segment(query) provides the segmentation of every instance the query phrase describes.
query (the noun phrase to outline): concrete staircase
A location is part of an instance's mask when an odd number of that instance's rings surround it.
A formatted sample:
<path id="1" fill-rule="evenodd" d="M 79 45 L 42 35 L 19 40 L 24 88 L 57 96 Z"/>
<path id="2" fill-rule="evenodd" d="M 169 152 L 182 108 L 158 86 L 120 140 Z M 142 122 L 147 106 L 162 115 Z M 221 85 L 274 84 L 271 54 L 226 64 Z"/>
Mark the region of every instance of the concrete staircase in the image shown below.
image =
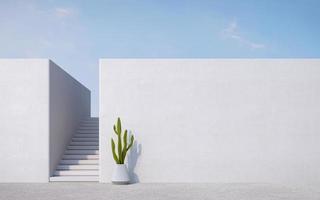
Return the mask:
<path id="1" fill-rule="evenodd" d="M 99 122 L 98 118 L 91 118 L 86 120 L 82 121 L 76 133 L 74 134 L 72 139 L 63 156 L 52 177 L 50 177 L 50 182 L 61 181 L 99 181 Z"/>

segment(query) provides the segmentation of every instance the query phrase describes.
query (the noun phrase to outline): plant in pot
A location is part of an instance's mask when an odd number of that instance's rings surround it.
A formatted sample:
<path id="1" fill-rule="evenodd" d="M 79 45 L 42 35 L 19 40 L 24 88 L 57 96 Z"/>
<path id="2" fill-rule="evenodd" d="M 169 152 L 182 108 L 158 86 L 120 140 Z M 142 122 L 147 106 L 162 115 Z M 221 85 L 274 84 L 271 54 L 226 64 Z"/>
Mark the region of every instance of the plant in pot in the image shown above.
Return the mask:
<path id="1" fill-rule="evenodd" d="M 132 134 L 130 137 L 129 144 L 128 141 L 128 132 L 126 129 L 123 133 L 123 137 L 122 135 L 122 131 L 121 122 L 120 118 L 118 118 L 116 123 L 117 124 L 113 126 L 114 131 L 117 136 L 117 148 L 113 138 L 111 138 L 111 144 L 113 157 L 116 163 L 116 167 L 112 178 L 112 183 L 117 184 L 129 184 L 130 180 L 127 168 L 125 164 L 125 160 L 127 153 L 132 146 L 134 141 L 134 137 Z"/>

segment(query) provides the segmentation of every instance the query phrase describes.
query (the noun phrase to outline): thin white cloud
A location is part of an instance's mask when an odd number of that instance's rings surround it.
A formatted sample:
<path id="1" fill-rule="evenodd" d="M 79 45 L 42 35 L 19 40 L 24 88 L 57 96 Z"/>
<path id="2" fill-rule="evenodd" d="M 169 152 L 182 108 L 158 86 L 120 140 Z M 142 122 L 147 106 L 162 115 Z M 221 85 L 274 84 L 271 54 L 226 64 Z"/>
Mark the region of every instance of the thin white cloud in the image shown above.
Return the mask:
<path id="1" fill-rule="evenodd" d="M 68 8 L 63 8 L 59 7 L 61 8 L 55 8 L 54 11 L 55 16 L 63 18 L 64 17 L 66 17 L 74 15 L 74 11 L 72 9 Z"/>
<path id="2" fill-rule="evenodd" d="M 243 45 L 244 45 L 252 49 L 262 49 L 266 47 L 265 44 L 259 43 L 254 42 L 250 40 L 249 39 L 244 37 L 239 31 L 238 25 L 236 21 L 232 21 L 222 32 L 223 36 L 227 38 L 232 39 Z"/>

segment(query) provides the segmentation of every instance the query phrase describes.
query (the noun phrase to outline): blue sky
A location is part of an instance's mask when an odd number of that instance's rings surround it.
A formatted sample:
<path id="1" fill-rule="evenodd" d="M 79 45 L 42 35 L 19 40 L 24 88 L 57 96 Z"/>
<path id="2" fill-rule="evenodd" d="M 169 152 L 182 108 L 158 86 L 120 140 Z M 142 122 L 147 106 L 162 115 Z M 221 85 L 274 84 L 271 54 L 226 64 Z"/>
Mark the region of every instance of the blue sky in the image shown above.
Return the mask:
<path id="1" fill-rule="evenodd" d="M 320 0 L 314 0 L 218 0 L 159 0 L 93 1 L 81 0 L 75 1 L 59 0 L 55 1 L 13 0 L 0 0 L 0 58 L 50 58 L 85 85 L 92 91 L 92 112 L 95 117 L 98 113 L 98 58 L 105 58 L 320 58 Z"/>

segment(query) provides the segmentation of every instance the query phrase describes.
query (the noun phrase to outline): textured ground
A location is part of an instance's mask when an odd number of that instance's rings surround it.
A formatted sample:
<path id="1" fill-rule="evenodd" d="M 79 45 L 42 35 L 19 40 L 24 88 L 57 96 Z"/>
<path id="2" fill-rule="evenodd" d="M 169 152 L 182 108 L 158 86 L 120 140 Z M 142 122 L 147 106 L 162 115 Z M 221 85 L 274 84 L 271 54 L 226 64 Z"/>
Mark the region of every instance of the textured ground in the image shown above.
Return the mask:
<path id="1" fill-rule="evenodd" d="M 124 186 L 117 186 L 109 184 L 89 183 L 58 183 L 36 184 L 18 184 L 14 183 L 10 184 L 2 183 L 0 186 L 0 199 L 7 200 L 51 200 L 55 199 L 60 200 L 94 200 L 98 199 L 109 200 L 157 200 L 161 199 L 166 200 L 170 199 L 183 200 L 187 200 L 191 199 L 198 200 L 270 200 L 297 200 L 320 199 L 320 188 L 314 187 L 313 188 L 307 187 L 291 187 L 268 184 L 136 184 Z"/>

